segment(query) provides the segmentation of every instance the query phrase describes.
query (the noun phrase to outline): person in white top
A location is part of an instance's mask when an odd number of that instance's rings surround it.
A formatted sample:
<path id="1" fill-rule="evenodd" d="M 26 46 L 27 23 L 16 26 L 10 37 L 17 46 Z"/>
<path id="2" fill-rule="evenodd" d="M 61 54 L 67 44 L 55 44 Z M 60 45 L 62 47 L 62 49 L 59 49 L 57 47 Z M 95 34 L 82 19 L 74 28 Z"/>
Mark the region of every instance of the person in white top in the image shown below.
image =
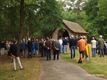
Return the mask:
<path id="1" fill-rule="evenodd" d="M 104 47 L 105 45 L 104 49 L 104 53 L 107 54 L 107 42 L 105 40 L 104 42 Z"/>
<path id="2" fill-rule="evenodd" d="M 97 40 L 96 42 L 95 37 L 92 37 L 91 43 L 92 49 L 92 57 L 95 57 L 96 56 L 96 52 Z"/>
<path id="3" fill-rule="evenodd" d="M 62 38 L 58 38 L 60 39 L 58 40 L 60 44 L 60 53 L 64 52 L 62 50 L 63 46 L 62 45 L 63 41 Z"/>

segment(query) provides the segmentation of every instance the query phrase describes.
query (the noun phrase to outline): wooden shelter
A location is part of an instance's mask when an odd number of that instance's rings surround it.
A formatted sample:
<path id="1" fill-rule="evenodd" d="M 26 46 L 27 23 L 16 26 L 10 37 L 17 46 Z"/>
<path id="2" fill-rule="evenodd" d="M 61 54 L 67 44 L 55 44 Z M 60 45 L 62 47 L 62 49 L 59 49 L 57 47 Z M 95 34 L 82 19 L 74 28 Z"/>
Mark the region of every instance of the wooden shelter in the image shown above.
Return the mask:
<path id="1" fill-rule="evenodd" d="M 66 20 L 63 20 L 64 29 L 57 28 L 53 31 L 52 35 L 52 39 L 58 39 L 60 37 L 68 37 L 72 35 L 78 36 L 81 35 L 87 35 L 87 32 L 77 23 Z"/>

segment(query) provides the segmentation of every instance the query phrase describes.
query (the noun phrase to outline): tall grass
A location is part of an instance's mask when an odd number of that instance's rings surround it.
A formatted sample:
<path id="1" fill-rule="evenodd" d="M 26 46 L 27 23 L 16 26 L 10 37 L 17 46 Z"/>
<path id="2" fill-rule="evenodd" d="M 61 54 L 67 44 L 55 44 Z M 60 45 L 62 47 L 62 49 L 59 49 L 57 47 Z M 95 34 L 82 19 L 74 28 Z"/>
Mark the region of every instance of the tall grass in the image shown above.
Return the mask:
<path id="1" fill-rule="evenodd" d="M 17 67 L 17 71 L 13 71 L 11 60 L 6 57 L 0 57 L 0 80 L 38 80 L 39 79 L 40 71 L 40 65 L 39 58 L 35 58 L 29 59 L 27 58 L 21 59 L 24 67 L 24 70 L 19 70 L 19 67 Z"/>

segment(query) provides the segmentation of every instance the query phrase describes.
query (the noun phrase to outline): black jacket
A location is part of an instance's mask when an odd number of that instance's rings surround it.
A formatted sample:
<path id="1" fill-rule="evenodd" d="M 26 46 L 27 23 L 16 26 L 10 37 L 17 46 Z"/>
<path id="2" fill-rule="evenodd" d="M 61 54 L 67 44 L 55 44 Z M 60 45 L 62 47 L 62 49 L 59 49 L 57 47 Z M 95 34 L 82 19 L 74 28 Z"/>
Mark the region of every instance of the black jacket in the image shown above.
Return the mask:
<path id="1" fill-rule="evenodd" d="M 12 44 L 10 47 L 8 54 L 11 56 L 11 55 L 15 55 L 13 56 L 18 57 L 18 52 L 17 54 L 18 49 L 16 44 Z"/>
<path id="2" fill-rule="evenodd" d="M 32 41 L 28 41 L 27 45 L 28 47 L 28 51 L 31 52 L 32 46 Z"/>
<path id="3" fill-rule="evenodd" d="M 76 39 L 72 39 L 74 38 L 70 39 L 69 40 L 69 47 L 74 46 L 76 46 L 77 42 Z"/>

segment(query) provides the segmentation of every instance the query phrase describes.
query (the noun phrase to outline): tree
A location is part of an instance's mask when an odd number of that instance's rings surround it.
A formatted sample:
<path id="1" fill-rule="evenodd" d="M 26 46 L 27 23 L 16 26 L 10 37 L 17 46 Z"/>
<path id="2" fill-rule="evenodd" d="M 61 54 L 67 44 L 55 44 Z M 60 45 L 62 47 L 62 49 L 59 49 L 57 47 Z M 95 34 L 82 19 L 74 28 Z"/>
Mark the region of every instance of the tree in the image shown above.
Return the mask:
<path id="1" fill-rule="evenodd" d="M 1 30 L 0 35 L 1 33 L 0 38 L 3 39 L 9 38 L 8 39 L 14 38 L 19 35 L 17 33 L 19 20 L 18 13 L 19 15 L 18 10 L 20 9 L 16 6 L 18 6 L 18 3 L 14 0 L 1 0 L 0 3 L 0 32 Z"/>
<path id="2" fill-rule="evenodd" d="M 37 3 L 40 4 L 39 8 L 37 9 L 39 9 L 37 13 L 36 12 L 37 23 L 41 23 L 37 25 L 39 26 L 37 33 L 38 32 L 42 34 L 42 35 L 46 36 L 53 30 L 57 27 L 59 27 L 62 22 L 61 14 L 61 10 L 59 5 L 56 0 L 43 0 L 45 1 L 41 1 Z"/>
<path id="3" fill-rule="evenodd" d="M 20 41 L 24 36 L 24 31 L 25 33 L 24 28 L 24 0 L 21 0 L 20 3 L 20 28 L 19 35 L 20 33 L 19 38 Z"/>
<path id="4" fill-rule="evenodd" d="M 107 1 L 105 0 L 99 0 L 98 5 L 99 9 L 98 16 L 98 23 L 100 27 L 100 31 L 99 29 L 100 34 L 102 34 L 107 37 L 106 31 L 107 29 L 107 21 L 106 23 L 107 19 L 107 4 L 106 6 Z"/>
<path id="5" fill-rule="evenodd" d="M 89 35 L 91 36 L 95 35 L 94 36 L 98 35 L 99 27 L 98 26 L 100 25 L 97 24 L 98 18 L 98 10 L 99 12 L 98 4 L 98 0 L 93 0 L 95 1 L 91 0 L 87 0 L 89 1 L 85 4 L 84 11 L 85 11 L 87 16 L 88 16 L 87 19 L 87 23 L 88 21 L 87 25 L 86 25 L 89 32 Z"/>
<path id="6" fill-rule="evenodd" d="M 106 33 L 107 27 L 106 29 L 107 23 L 106 24 L 107 18 L 107 13 L 106 15 L 107 11 L 106 8 L 107 10 L 107 4 L 106 6 L 107 1 L 105 0 L 88 0 L 88 1 L 84 9 L 86 13 L 88 16 L 88 22 L 92 24 L 93 28 L 95 28 L 95 30 L 99 33 L 97 34 L 101 34 L 105 36 L 106 34 Z"/>
<path id="7" fill-rule="evenodd" d="M 55 27 L 59 27 L 62 22 L 60 21 L 62 21 L 61 10 L 59 5 L 57 1 L 55 0 L 1 0 L 0 3 L 0 30 L 2 30 L 2 32 L 0 32 L 0 34 L 3 34 L 1 35 L 0 36 L 0 37 L 2 40 L 4 36 L 4 39 L 11 39 L 16 38 L 17 40 L 20 36 L 20 40 L 21 39 L 26 35 L 28 35 L 33 36 L 33 35 L 37 36 L 41 36 L 41 35 L 45 36 L 49 34 L 54 28 L 55 30 Z M 18 35 L 19 37 L 17 37 Z"/>

